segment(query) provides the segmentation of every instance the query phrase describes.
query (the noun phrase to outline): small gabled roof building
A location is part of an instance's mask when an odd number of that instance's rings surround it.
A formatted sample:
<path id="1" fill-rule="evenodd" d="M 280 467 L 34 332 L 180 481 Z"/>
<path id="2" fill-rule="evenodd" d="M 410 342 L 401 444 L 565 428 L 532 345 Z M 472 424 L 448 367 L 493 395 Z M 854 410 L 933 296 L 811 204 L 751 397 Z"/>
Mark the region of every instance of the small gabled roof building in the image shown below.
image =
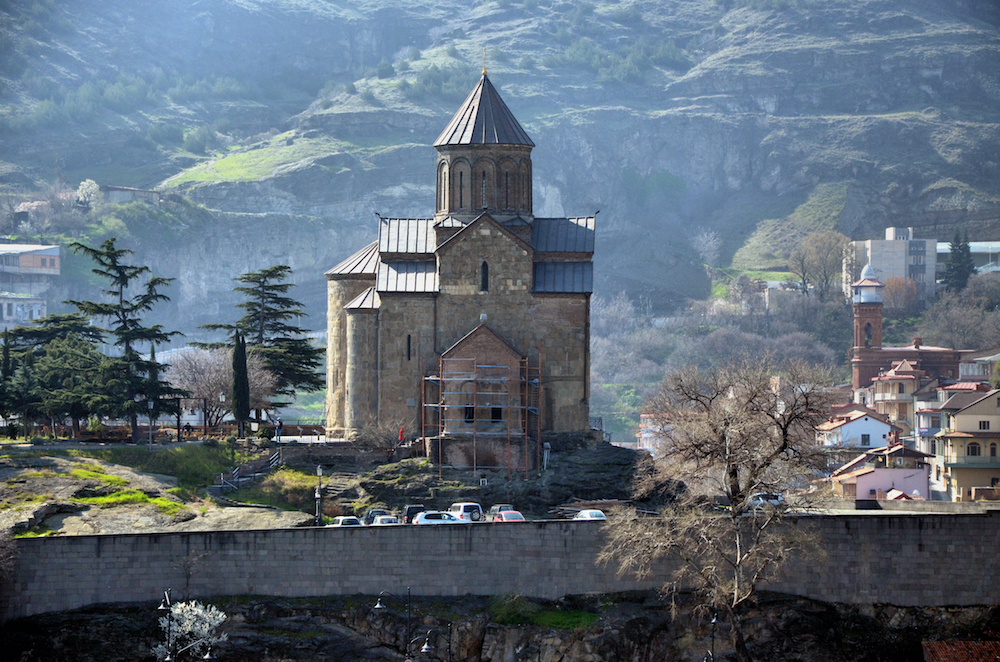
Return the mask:
<path id="1" fill-rule="evenodd" d="M 354 438 L 365 426 L 403 427 L 405 436 L 428 439 L 427 453 L 455 466 L 526 466 L 533 463 L 542 436 L 589 431 L 589 328 L 595 242 L 595 216 L 544 218 L 533 215 L 531 151 L 534 145 L 485 73 L 434 143 L 437 152 L 434 213 L 424 218 L 379 217 L 377 239 L 328 271 L 327 435 L 333 438 Z"/>

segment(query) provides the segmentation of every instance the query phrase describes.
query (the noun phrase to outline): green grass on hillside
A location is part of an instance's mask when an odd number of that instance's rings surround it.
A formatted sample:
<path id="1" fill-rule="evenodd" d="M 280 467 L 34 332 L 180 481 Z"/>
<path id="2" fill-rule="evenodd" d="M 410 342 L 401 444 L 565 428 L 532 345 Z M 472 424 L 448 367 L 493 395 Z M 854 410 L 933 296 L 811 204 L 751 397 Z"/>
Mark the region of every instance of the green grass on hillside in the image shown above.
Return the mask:
<path id="1" fill-rule="evenodd" d="M 174 516 L 182 510 L 187 509 L 185 505 L 160 497 L 150 497 L 146 494 L 138 490 L 120 490 L 109 495 L 93 497 L 78 497 L 71 499 L 75 502 L 86 505 L 90 505 L 104 508 L 123 505 L 142 504 L 154 505 L 158 511 L 166 515 Z"/>
<path id="2" fill-rule="evenodd" d="M 74 450 L 69 453 L 74 456 L 95 458 L 110 463 L 123 465 L 145 472 L 176 476 L 180 487 L 190 489 L 204 486 L 210 484 L 216 474 L 226 471 L 232 467 L 229 450 L 222 446 L 210 447 L 199 445 L 191 445 L 167 449 L 126 448 Z"/>

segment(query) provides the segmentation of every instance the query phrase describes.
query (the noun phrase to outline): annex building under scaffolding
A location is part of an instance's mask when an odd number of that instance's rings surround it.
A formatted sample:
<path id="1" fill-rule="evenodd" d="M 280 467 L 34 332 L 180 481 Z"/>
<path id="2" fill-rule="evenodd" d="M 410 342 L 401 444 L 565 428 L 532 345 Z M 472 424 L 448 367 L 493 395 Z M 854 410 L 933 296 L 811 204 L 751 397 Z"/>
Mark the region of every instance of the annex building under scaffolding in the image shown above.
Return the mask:
<path id="1" fill-rule="evenodd" d="M 328 271 L 327 437 L 351 439 L 367 426 L 403 428 L 406 438 L 422 438 L 429 459 L 448 466 L 524 470 L 537 466 L 545 436 L 589 431 L 589 334 L 595 226 L 595 217 L 543 218 L 533 216 L 531 151 L 534 146 L 485 74 L 437 140 L 436 207 L 433 218 L 379 218 L 378 239 Z"/>

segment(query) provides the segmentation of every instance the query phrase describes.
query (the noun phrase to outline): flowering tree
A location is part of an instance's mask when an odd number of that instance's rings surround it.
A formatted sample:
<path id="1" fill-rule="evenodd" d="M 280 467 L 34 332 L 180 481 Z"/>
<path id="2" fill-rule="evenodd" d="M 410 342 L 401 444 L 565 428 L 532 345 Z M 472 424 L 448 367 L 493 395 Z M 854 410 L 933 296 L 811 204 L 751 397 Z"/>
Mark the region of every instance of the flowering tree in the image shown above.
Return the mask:
<path id="1" fill-rule="evenodd" d="M 186 601 L 171 604 L 169 614 L 159 618 L 159 625 L 164 634 L 166 640 L 153 648 L 153 653 L 158 660 L 165 660 L 169 656 L 176 661 L 186 654 L 189 659 L 201 659 L 202 655 L 212 647 L 228 639 L 228 634 L 215 632 L 227 619 L 226 614 L 213 605 L 204 605 L 196 601 Z"/>

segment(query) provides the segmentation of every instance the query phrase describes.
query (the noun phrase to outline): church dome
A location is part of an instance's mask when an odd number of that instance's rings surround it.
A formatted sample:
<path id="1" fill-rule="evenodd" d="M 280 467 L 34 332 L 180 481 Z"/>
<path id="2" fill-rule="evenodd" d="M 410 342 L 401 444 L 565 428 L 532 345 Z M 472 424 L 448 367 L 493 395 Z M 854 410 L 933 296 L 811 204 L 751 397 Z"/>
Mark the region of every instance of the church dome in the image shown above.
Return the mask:
<path id="1" fill-rule="evenodd" d="M 863 269 L 860 275 L 860 280 L 877 280 L 874 268 L 872 267 L 871 263 L 867 263 Z"/>

